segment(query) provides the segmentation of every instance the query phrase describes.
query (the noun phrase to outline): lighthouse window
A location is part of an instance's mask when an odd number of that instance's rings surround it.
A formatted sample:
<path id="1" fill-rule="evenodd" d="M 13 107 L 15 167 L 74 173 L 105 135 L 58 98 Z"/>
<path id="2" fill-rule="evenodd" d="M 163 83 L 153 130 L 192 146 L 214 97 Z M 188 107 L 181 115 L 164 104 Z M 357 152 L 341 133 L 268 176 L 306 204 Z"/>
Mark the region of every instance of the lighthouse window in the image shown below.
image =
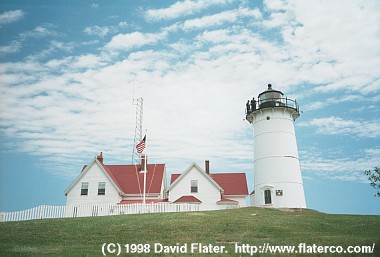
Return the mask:
<path id="1" fill-rule="evenodd" d="M 264 191 L 265 204 L 270 204 L 272 203 L 271 198 L 271 190 L 268 189 Z"/>

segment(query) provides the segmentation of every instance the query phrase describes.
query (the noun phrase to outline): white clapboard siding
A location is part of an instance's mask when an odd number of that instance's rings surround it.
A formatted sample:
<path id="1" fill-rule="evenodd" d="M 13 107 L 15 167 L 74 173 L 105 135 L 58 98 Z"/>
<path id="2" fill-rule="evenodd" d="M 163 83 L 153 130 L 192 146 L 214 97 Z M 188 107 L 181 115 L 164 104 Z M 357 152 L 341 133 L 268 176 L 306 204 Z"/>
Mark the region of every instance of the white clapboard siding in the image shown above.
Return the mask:
<path id="1" fill-rule="evenodd" d="M 184 204 L 162 203 L 154 203 L 150 204 L 128 204 L 124 205 L 114 204 L 92 205 L 84 205 L 54 206 L 42 205 L 31 209 L 13 212 L 0 212 L 0 222 L 13 221 L 20 221 L 37 219 L 81 217 L 101 216 L 120 215 L 130 214 L 153 213 L 176 212 L 187 212 L 205 210 L 200 208 L 200 204 Z M 232 208 L 230 206 L 220 206 L 220 209 Z"/>

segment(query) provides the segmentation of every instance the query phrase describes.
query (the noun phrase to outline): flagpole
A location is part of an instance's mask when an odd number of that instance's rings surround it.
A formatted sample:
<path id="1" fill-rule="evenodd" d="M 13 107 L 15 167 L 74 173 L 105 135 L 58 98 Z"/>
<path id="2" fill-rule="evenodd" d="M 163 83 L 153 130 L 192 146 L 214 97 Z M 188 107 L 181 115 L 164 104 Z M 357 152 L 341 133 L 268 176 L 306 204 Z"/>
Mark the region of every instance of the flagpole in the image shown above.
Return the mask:
<path id="1" fill-rule="evenodd" d="M 144 165 L 143 169 L 144 169 L 144 179 L 143 196 L 143 203 L 145 207 L 146 201 L 146 181 L 147 165 L 147 154 L 145 154 L 144 157 L 145 158 Z M 147 141 L 145 141 L 145 152 L 147 152 Z M 146 132 L 145 135 L 146 137 Z M 147 130 L 146 131 L 147 133 Z"/>
<path id="2" fill-rule="evenodd" d="M 144 171 L 143 170 L 144 174 L 144 182 L 143 197 L 143 203 L 145 206 L 146 202 L 146 174 L 147 172 L 145 166 L 146 168 L 146 154 L 145 156 Z"/>

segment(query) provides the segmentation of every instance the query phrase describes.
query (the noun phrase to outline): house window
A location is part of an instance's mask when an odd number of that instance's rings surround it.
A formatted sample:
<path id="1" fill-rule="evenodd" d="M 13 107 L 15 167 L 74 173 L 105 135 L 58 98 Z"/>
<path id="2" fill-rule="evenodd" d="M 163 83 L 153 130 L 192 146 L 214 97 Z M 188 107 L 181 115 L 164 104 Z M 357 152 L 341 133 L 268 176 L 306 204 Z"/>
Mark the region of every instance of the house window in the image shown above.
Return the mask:
<path id="1" fill-rule="evenodd" d="M 82 182 L 81 191 L 81 195 L 88 195 L 88 187 L 89 183 L 87 182 Z"/>
<path id="2" fill-rule="evenodd" d="M 263 203 L 267 204 L 271 204 L 272 203 L 271 196 L 271 190 L 268 189 L 264 191 L 264 198 L 265 202 Z"/>
<path id="3" fill-rule="evenodd" d="M 107 183 L 103 182 L 99 182 L 98 187 L 98 195 L 105 195 L 105 184 Z"/>
<path id="4" fill-rule="evenodd" d="M 191 180 L 191 193 L 197 193 L 198 191 L 198 185 L 197 180 Z"/>

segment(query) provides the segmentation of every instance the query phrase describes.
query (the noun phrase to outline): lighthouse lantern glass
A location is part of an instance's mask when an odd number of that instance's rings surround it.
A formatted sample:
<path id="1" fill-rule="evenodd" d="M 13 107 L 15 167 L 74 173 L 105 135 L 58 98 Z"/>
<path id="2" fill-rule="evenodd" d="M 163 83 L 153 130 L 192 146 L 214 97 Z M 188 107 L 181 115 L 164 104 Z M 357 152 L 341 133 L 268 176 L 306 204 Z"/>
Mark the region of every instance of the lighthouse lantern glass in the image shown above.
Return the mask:
<path id="1" fill-rule="evenodd" d="M 283 106 L 284 104 L 284 100 L 283 93 L 280 91 L 275 90 L 271 89 L 269 89 L 265 91 L 258 96 L 259 103 L 259 107 L 262 108 L 277 106 Z"/>

